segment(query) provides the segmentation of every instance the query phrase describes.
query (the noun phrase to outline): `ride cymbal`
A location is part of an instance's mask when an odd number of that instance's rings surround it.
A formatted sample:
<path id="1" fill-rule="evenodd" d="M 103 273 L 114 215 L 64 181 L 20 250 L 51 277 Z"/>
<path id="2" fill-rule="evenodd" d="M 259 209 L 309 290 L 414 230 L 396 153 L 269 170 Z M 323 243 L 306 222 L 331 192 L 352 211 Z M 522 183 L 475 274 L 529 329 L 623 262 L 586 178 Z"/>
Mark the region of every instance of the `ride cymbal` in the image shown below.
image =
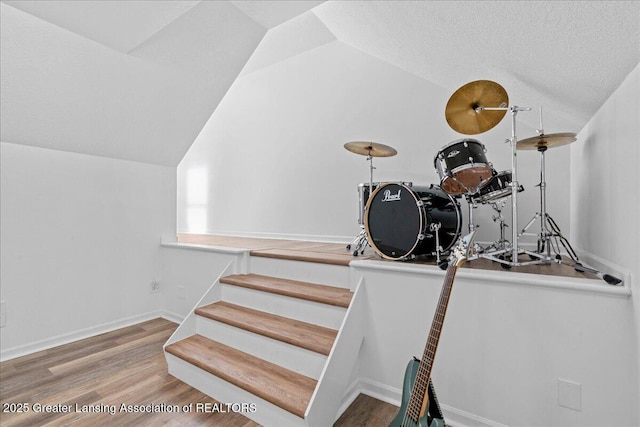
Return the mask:
<path id="1" fill-rule="evenodd" d="M 543 147 L 548 148 L 552 148 L 565 145 L 576 141 L 576 133 L 555 133 L 553 134 L 542 134 L 538 136 L 532 137 L 517 141 L 517 149 L 522 150 L 537 150 Z"/>
<path id="2" fill-rule="evenodd" d="M 470 135 L 482 133 L 491 129 L 501 121 L 506 113 L 506 110 L 484 110 L 478 111 L 478 107 L 493 108 L 504 108 L 508 106 L 509 99 L 505 90 L 502 86 L 495 82 L 487 80 L 477 80 L 464 85 L 454 92 L 447 104 L 445 111 L 445 116 L 447 121 L 451 128 L 460 133 Z"/>
<path id="3" fill-rule="evenodd" d="M 393 148 L 383 144 L 373 142 L 361 141 L 352 141 L 344 144 L 344 148 L 351 152 L 362 155 L 370 156 L 375 157 L 388 157 L 395 156 L 398 152 Z"/>

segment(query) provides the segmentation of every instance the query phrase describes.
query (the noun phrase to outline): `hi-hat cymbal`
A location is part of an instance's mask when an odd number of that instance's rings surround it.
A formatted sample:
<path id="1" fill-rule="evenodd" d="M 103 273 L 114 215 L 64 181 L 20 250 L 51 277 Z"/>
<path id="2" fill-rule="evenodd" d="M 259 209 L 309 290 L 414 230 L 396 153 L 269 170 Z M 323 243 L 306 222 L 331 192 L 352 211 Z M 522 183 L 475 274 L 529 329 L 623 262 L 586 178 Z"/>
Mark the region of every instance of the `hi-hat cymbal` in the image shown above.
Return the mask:
<path id="1" fill-rule="evenodd" d="M 464 85 L 454 92 L 447 104 L 445 111 L 445 116 L 447 121 L 451 128 L 460 133 L 469 135 L 482 133 L 489 130 L 498 124 L 503 118 L 507 110 L 489 110 L 477 111 L 478 107 L 495 108 L 504 108 L 508 106 L 509 99 L 505 89 L 497 83 L 487 80 L 477 80 Z"/>
<path id="2" fill-rule="evenodd" d="M 352 141 L 344 144 L 345 149 L 351 152 L 358 154 L 375 157 L 390 157 L 396 155 L 397 151 L 393 148 L 383 144 L 373 142 L 361 141 Z"/>
<path id="3" fill-rule="evenodd" d="M 546 148 L 552 148 L 568 144 L 576 141 L 576 133 L 555 133 L 553 134 L 544 134 L 517 141 L 517 149 L 522 150 L 537 150 L 543 147 Z"/>

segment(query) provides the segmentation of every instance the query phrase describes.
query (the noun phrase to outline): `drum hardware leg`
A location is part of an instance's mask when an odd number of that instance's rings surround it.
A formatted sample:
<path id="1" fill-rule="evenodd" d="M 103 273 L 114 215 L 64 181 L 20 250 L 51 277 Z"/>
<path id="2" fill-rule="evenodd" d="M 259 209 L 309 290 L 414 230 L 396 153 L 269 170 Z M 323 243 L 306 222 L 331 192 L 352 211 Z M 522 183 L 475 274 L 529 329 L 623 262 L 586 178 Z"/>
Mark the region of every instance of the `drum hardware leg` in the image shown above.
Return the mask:
<path id="1" fill-rule="evenodd" d="M 550 237 L 557 239 L 563 246 L 570 257 L 574 262 L 579 263 L 578 257 L 573 248 L 569 242 L 562 234 L 557 224 L 549 214 L 546 214 L 547 223 L 552 227 L 553 233 Z M 557 249 L 556 253 L 556 257 L 560 256 L 559 255 L 559 248 L 556 242 Z"/>
<path id="2" fill-rule="evenodd" d="M 465 197 L 467 201 L 469 213 L 469 231 L 472 232 L 480 227 L 475 223 L 473 212 L 477 208 L 477 204 L 473 198 L 471 194 L 467 193 Z M 481 253 L 485 251 L 485 249 L 481 247 L 478 243 L 474 243 L 474 247 L 472 253 L 476 256 Z M 469 260 L 476 259 L 471 257 L 470 257 Z"/>
<path id="3" fill-rule="evenodd" d="M 505 228 L 508 227 L 502 214 L 502 210 L 505 204 L 504 200 L 500 202 L 490 202 L 490 204 L 497 214 L 492 216 L 492 220 L 495 222 L 499 222 L 500 232 L 500 240 L 499 240 L 488 247 L 484 250 L 488 250 L 492 249 L 506 251 L 508 242 L 505 238 Z"/>
<path id="4" fill-rule="evenodd" d="M 434 232 L 435 237 L 436 241 L 436 251 L 435 249 L 436 257 L 436 262 L 438 266 L 442 265 L 440 256 L 442 251 L 442 248 L 440 244 L 439 233 L 439 231 L 442 225 L 441 223 L 431 223 L 430 226 L 430 231 Z"/>
<path id="5" fill-rule="evenodd" d="M 363 255 L 364 251 L 369 244 L 368 242 L 366 230 L 363 227 L 359 234 L 353 239 L 351 243 L 346 246 L 347 251 L 352 249 L 350 248 L 354 248 L 352 255 L 357 257 L 359 253 Z"/>
<path id="6" fill-rule="evenodd" d="M 467 200 L 467 205 L 469 209 L 469 232 L 473 232 L 476 229 L 480 227 L 475 221 L 473 218 L 473 211 L 479 206 L 473 198 L 472 194 L 468 193 L 464 196 Z M 485 249 L 477 243 L 474 243 L 472 252 L 470 253 L 474 254 L 468 259 L 471 260 L 476 259 L 479 254 L 485 251 Z"/>
<path id="7" fill-rule="evenodd" d="M 466 194 L 465 197 L 467 201 L 468 206 L 469 218 L 469 222 L 468 226 L 469 228 L 469 232 L 473 232 L 479 226 L 475 224 L 474 217 L 473 213 L 477 206 L 476 202 L 473 200 L 471 194 Z"/>

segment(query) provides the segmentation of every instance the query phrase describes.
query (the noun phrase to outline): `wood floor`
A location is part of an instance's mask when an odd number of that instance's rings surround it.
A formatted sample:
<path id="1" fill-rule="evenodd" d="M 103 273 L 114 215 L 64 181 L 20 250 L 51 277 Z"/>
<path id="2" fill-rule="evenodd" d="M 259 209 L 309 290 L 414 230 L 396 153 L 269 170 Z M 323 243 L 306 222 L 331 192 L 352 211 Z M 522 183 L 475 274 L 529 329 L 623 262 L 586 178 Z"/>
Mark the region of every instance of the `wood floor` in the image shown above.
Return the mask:
<path id="1" fill-rule="evenodd" d="M 242 248 L 250 250 L 250 256 L 287 259 L 347 266 L 354 260 L 375 260 L 392 263 L 409 264 L 424 264 L 435 265 L 434 259 L 422 257 L 412 261 L 397 261 L 383 259 L 368 246 L 363 255 L 354 256 L 346 249 L 345 245 L 337 243 L 308 242 L 302 241 L 259 238 L 194 234 L 177 234 L 178 243 L 184 243 L 233 248 Z M 515 266 L 508 269 L 503 268 L 501 264 L 484 258 L 479 258 L 463 264 L 463 268 L 479 269 L 500 272 L 508 271 L 531 274 L 594 279 L 598 280 L 597 276 L 589 273 L 576 272 L 570 265 L 556 263 Z M 530 261 L 529 255 L 521 255 L 520 262 Z"/>
<path id="2" fill-rule="evenodd" d="M 68 425 L 113 426 L 209 426 L 250 427 L 258 425 L 237 412 L 214 412 L 216 407 L 226 410 L 224 406 L 168 374 L 162 346 L 178 325 L 163 319 L 156 319 L 150 321 L 19 358 L 0 363 L 0 423 L 1 427 L 18 426 L 64 426 Z M 387 426 L 397 411 L 397 407 L 361 394 L 334 425 L 340 427 L 363 426 Z M 148 405 L 156 405 L 157 412 L 133 412 L 136 406 L 144 409 Z M 88 412 L 95 409 L 108 410 L 113 407 L 116 414 Z M 192 404 L 194 409 L 186 412 L 182 407 Z M 120 412 L 122 404 L 133 407 Z M 18 408 L 29 408 L 28 412 L 17 412 Z M 169 412 L 176 405 L 178 412 Z M 199 403 L 202 411 L 195 410 Z"/>

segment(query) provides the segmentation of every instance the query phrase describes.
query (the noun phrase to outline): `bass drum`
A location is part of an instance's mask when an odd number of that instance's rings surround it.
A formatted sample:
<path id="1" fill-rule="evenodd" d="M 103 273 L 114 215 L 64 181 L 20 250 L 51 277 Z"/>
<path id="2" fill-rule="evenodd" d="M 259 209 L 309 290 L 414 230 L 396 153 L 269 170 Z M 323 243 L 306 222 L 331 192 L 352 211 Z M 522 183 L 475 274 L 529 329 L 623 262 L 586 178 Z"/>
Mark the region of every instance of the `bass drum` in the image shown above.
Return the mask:
<path id="1" fill-rule="evenodd" d="M 367 203 L 365 214 L 365 228 L 370 246 L 383 258 L 397 260 L 406 259 L 414 256 L 436 254 L 436 231 L 431 230 L 431 224 L 440 224 L 438 235 L 440 245 L 445 252 L 452 247 L 460 235 L 462 221 L 458 202 L 435 185 L 410 187 L 399 183 L 388 183 L 380 186 L 373 192 Z"/>
<path id="2" fill-rule="evenodd" d="M 372 183 L 360 183 L 358 186 L 359 203 L 359 207 L 358 214 L 359 212 L 358 222 L 359 226 L 364 224 L 364 214 L 367 202 L 370 196 L 370 184 L 372 188 L 371 193 L 382 184 L 385 184 L 382 182 L 374 182 Z M 404 182 L 402 183 L 410 187 L 413 185 L 411 182 Z"/>

